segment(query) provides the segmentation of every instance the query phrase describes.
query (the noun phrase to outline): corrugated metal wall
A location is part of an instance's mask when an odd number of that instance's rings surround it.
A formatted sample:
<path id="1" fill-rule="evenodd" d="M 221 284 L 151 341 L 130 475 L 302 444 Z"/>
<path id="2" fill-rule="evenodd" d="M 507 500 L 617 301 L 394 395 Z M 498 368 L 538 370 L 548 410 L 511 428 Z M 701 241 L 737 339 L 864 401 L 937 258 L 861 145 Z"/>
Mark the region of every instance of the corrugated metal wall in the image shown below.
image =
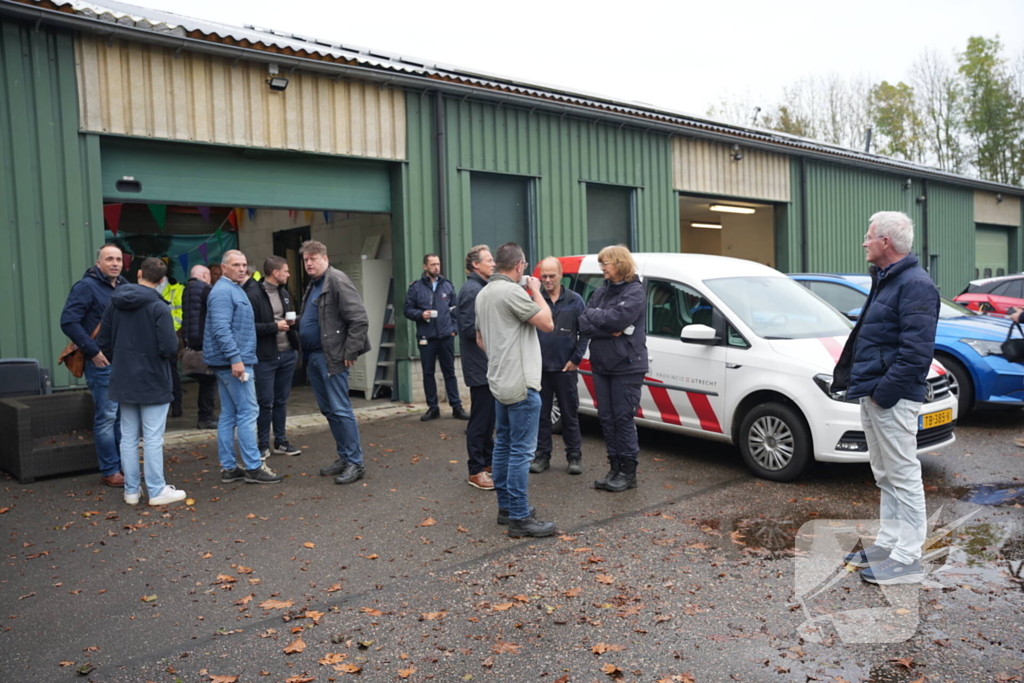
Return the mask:
<path id="1" fill-rule="evenodd" d="M 707 141 L 675 137 L 673 141 L 674 188 L 683 192 L 768 200 L 778 202 L 789 202 L 791 194 L 790 162 L 787 156 L 751 149 L 741 149 L 743 156 L 741 160 L 734 160 L 731 146 Z"/>
<path id="2" fill-rule="evenodd" d="M 0 357 L 34 357 L 51 370 L 55 386 L 66 386 L 76 381 L 54 361 L 67 341 L 59 329 L 59 318 L 70 288 L 94 261 L 93 250 L 102 244 L 102 207 L 99 185 L 99 138 L 79 134 L 73 38 L 67 33 L 4 20 L 0 24 L 0 243 L 9 265 L 0 272 L 0 321 Z"/>
<path id="3" fill-rule="evenodd" d="M 182 51 L 176 58 L 172 49 L 115 39 L 110 46 L 104 38 L 85 35 L 76 40 L 80 86 L 82 129 L 91 132 L 400 160 L 405 158 L 405 96 L 403 91 L 304 73 L 294 73 L 285 92 L 272 92 L 264 81 L 268 78 L 266 65 L 241 61 L 234 65 L 227 59 Z"/>
<path id="4" fill-rule="evenodd" d="M 448 176 L 450 246 L 453 256 L 465 253 L 472 244 L 470 197 L 470 178 L 473 171 L 524 175 L 535 178 L 537 254 L 581 254 L 586 248 L 586 182 L 598 182 L 635 188 L 637 248 L 641 251 L 678 251 L 678 206 L 672 188 L 672 156 L 668 136 L 640 132 L 599 123 L 480 103 L 450 99 L 446 101 L 446 149 Z"/>
<path id="5" fill-rule="evenodd" d="M 905 177 L 868 172 L 842 166 L 807 161 L 808 226 L 808 270 L 814 272 L 858 273 L 867 271 L 862 244 L 870 216 L 879 211 L 902 211 L 911 216 L 917 226 L 921 226 L 922 216 L 921 205 L 914 200 L 922 194 L 921 183 L 914 181 L 907 189 Z M 915 237 L 915 250 L 920 250 L 920 230 Z M 799 206 L 797 208 L 796 225 L 799 226 Z"/>
<path id="6" fill-rule="evenodd" d="M 974 222 L 988 224 L 1014 226 L 1020 226 L 1022 202 L 1019 197 L 1005 195 L 1001 194 L 997 199 L 997 193 L 976 190 L 973 197 L 974 205 Z"/>
<path id="7" fill-rule="evenodd" d="M 976 251 L 974 216 L 974 192 L 970 189 L 929 181 L 927 190 L 929 254 L 937 257 L 932 275 L 943 296 L 950 298 L 960 294 L 974 275 Z"/>

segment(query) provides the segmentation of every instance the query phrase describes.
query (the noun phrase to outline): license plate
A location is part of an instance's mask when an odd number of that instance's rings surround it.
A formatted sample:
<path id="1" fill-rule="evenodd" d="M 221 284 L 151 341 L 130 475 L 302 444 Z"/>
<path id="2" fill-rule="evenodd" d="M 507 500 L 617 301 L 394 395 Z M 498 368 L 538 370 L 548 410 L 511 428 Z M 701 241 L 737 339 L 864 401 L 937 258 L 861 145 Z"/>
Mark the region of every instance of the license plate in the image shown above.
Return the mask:
<path id="1" fill-rule="evenodd" d="M 953 412 L 951 408 L 942 411 L 920 415 L 919 418 L 919 429 L 925 430 L 951 423 L 953 419 Z"/>

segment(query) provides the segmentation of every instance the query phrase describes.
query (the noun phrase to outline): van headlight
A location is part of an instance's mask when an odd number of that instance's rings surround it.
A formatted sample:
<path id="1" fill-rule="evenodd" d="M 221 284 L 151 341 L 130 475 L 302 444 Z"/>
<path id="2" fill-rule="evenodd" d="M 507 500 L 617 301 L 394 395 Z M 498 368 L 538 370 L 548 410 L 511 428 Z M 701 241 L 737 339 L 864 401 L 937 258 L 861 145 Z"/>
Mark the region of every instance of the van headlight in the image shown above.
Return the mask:
<path id="1" fill-rule="evenodd" d="M 842 402 L 846 402 L 846 390 L 836 392 L 832 391 L 831 387 L 833 380 L 833 375 L 824 373 L 814 375 L 813 381 L 830 399 Z"/>
<path id="2" fill-rule="evenodd" d="M 1002 355 L 1002 342 L 984 340 L 976 339 L 965 338 L 958 340 L 971 347 L 981 356 L 996 355 Z"/>

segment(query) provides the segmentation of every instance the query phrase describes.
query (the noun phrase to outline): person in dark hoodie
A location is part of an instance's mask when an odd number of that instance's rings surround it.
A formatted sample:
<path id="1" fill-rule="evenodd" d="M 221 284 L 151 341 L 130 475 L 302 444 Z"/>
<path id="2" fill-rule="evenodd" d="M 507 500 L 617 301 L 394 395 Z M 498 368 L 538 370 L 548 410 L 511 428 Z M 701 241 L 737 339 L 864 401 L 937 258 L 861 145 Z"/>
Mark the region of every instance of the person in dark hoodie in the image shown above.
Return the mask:
<path id="1" fill-rule="evenodd" d="M 118 447 L 119 429 L 117 422 L 118 404 L 108 396 L 111 372 L 110 361 L 100 349 L 95 339 L 102 316 L 116 287 L 127 284 L 127 280 L 122 276 L 123 254 L 116 245 L 106 245 L 97 250 L 96 262 L 71 289 L 60 319 L 61 330 L 83 351 L 86 359 L 85 376 L 95 405 L 93 434 L 102 484 L 121 488 L 124 484 Z"/>
<path id="2" fill-rule="evenodd" d="M 457 324 L 452 313 L 456 306 L 454 285 L 441 274 L 441 262 L 438 254 L 427 254 L 423 259 L 423 276 L 411 284 L 405 297 L 404 316 L 416 323 L 416 336 L 421 358 L 425 396 L 428 406 L 427 412 L 421 417 L 421 422 L 440 418 L 435 372 L 435 362 L 440 361 L 447 397 L 454 418 L 468 421 L 469 417 L 462 406 L 454 363 L 454 338 L 457 333 Z"/>
<path id="3" fill-rule="evenodd" d="M 177 357 L 178 341 L 169 304 L 156 289 L 166 274 L 166 264 L 158 258 L 147 258 L 142 263 L 138 274 L 138 284 L 124 284 L 114 292 L 103 316 L 101 329 L 97 341 L 101 351 L 111 362 L 109 396 L 120 405 L 122 435 L 120 447 L 121 467 L 124 474 L 124 501 L 130 505 L 138 505 L 141 485 L 138 451 L 140 436 L 143 442 L 146 487 L 150 506 L 166 505 L 185 499 L 185 492 L 165 483 L 163 469 L 163 437 L 168 410 L 173 395 L 170 359 Z"/>
<path id="4" fill-rule="evenodd" d="M 604 286 L 593 293 L 584 312 L 579 317 L 580 334 L 590 338 L 590 354 L 599 419 L 606 444 L 610 466 L 609 472 L 594 483 L 595 488 L 615 492 L 635 488 L 639 446 L 634 418 L 639 406 L 643 381 L 649 367 L 646 340 L 646 296 L 644 288 L 636 275 L 636 268 L 629 249 L 622 245 L 604 247 L 598 255 L 598 261 L 605 279 Z"/>
<path id="5" fill-rule="evenodd" d="M 205 324 L 207 299 L 212 288 L 210 268 L 202 264 L 193 266 L 182 297 L 183 317 L 181 330 L 185 348 L 182 364 L 184 374 L 194 379 L 199 385 L 197 401 L 198 413 L 197 429 L 218 429 L 218 424 L 215 417 L 215 411 L 217 388 L 217 379 L 203 360 L 202 349 Z"/>

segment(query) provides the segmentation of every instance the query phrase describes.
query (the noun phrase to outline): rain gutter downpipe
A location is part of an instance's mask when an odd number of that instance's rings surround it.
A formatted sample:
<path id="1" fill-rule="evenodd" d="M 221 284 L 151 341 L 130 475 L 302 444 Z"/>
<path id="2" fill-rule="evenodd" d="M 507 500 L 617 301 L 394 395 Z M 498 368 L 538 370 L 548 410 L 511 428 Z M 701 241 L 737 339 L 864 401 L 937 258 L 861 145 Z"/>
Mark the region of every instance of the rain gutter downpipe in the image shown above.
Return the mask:
<path id="1" fill-rule="evenodd" d="M 806 157 L 801 156 L 799 159 L 800 179 L 800 247 L 801 263 L 800 272 L 810 272 L 809 267 L 809 229 L 808 206 L 808 195 L 807 162 Z"/>
<path id="2" fill-rule="evenodd" d="M 928 188 L 928 179 L 922 179 L 922 194 L 920 198 L 922 206 L 922 224 L 921 228 L 922 240 L 922 259 L 925 270 L 931 274 L 934 280 L 935 273 L 932 273 L 932 265 L 930 261 L 929 230 Z"/>
<path id="3" fill-rule="evenodd" d="M 435 132 L 438 217 L 438 246 L 442 261 L 448 269 L 450 275 L 452 271 L 448 242 L 447 225 L 447 197 L 445 139 L 446 118 L 445 113 L 444 95 L 439 89 L 435 94 Z"/>

